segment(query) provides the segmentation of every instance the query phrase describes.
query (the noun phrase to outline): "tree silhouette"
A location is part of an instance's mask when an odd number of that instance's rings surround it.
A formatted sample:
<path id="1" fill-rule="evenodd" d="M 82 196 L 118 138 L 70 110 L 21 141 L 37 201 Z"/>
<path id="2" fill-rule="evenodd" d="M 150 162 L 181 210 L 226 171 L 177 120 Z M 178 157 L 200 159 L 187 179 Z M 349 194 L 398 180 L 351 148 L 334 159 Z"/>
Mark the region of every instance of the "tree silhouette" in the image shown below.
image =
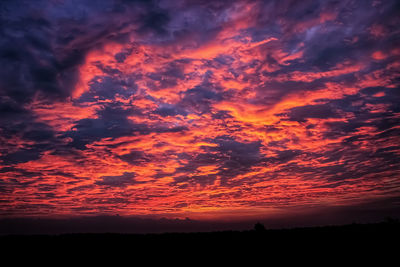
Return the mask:
<path id="1" fill-rule="evenodd" d="M 400 222 L 400 220 L 396 218 L 390 217 L 386 217 L 384 221 L 385 223 L 390 224 L 399 224 Z"/>
<path id="2" fill-rule="evenodd" d="M 258 222 L 258 224 L 257 222 L 254 226 L 254 230 L 258 232 L 262 232 L 266 231 L 266 229 L 264 225 Z"/>

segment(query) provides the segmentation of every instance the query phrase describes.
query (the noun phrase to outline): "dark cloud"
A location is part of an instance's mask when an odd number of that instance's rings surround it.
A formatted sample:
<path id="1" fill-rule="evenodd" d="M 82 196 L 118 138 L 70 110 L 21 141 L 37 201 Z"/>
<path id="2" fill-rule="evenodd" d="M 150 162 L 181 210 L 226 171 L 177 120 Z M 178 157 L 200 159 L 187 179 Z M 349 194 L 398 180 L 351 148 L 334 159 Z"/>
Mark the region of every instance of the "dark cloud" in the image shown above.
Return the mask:
<path id="1" fill-rule="evenodd" d="M 328 118 L 337 118 L 341 116 L 337 113 L 335 111 L 330 105 L 326 104 L 322 104 L 320 105 L 312 105 L 296 107 L 291 109 L 290 110 L 286 115 L 287 115 L 289 120 L 291 120 L 301 122 L 305 122 L 309 118 L 327 119 Z"/>
<path id="2" fill-rule="evenodd" d="M 163 117 L 181 115 L 186 116 L 188 113 L 186 110 L 176 105 L 166 104 L 162 104 L 153 112 L 156 114 L 163 116 Z"/>
<path id="3" fill-rule="evenodd" d="M 240 167 L 249 167 L 259 162 L 262 157 L 260 150 L 261 146 L 262 146 L 260 141 L 248 142 L 250 143 L 239 142 L 228 136 L 220 136 L 211 141 L 219 146 L 215 148 L 213 147 L 207 149 L 209 150 L 218 152 L 224 156 L 224 157 L 229 159 L 229 161 L 224 163 L 224 166 L 230 166 L 230 168 L 234 168 L 234 165 L 239 165 L 235 167 Z"/>
<path id="4" fill-rule="evenodd" d="M 192 173 L 196 171 L 196 169 L 202 166 L 216 165 L 218 172 L 214 174 L 206 175 L 193 175 L 190 177 L 183 175 L 175 178 L 175 182 L 178 183 L 187 182 L 191 184 L 200 184 L 205 185 L 214 183 L 217 177 L 221 177 L 221 181 L 222 185 L 229 183 L 229 179 L 247 171 L 252 167 L 262 162 L 263 156 L 260 152 L 261 145 L 260 141 L 245 143 L 239 142 L 228 136 L 220 136 L 216 138 L 208 141 L 219 145 L 215 147 L 202 147 L 205 153 L 200 153 L 195 157 L 190 159 L 188 163 L 176 170 L 177 173 Z"/>
<path id="5" fill-rule="evenodd" d="M 103 77 L 98 77 L 92 81 L 89 91 L 82 94 L 78 101 L 81 102 L 95 102 L 99 100 L 106 100 L 113 99 L 117 96 L 126 98 L 130 96 L 135 94 L 137 87 L 133 80 L 128 78 L 126 79 L 120 79 L 116 77 L 105 76 Z"/>
<path id="6" fill-rule="evenodd" d="M 205 86 L 197 86 L 197 87 L 187 90 L 183 95 L 182 99 L 178 105 L 183 107 L 188 110 L 194 113 L 201 113 L 199 114 L 211 112 L 211 103 L 221 101 L 223 97 L 222 93 Z"/>
<path id="7" fill-rule="evenodd" d="M 128 153 L 120 156 L 119 157 L 120 159 L 132 165 L 139 165 L 143 163 L 151 161 L 149 156 L 147 155 L 142 151 L 133 150 Z"/>
<path id="8" fill-rule="evenodd" d="M 68 145 L 70 145 L 79 149 L 85 149 L 86 144 L 89 144 L 95 141 L 101 140 L 103 138 L 113 138 L 113 139 L 125 136 L 147 135 L 151 133 L 182 132 L 188 129 L 184 126 L 168 125 L 158 124 L 136 123 L 127 118 L 130 116 L 142 116 L 141 110 L 131 106 L 127 109 L 120 103 L 103 104 L 103 107 L 97 111 L 98 118 L 94 119 L 84 119 L 77 121 L 73 129 L 70 131 L 65 132 L 64 137 L 69 137 L 74 140 Z"/>
<path id="9" fill-rule="evenodd" d="M 1 64 L 5 66 L 0 72 L 1 90 L 2 95 L 6 95 L 18 102 L 28 102 L 38 92 L 45 96 L 60 99 L 68 96 L 70 90 L 77 78 L 77 66 L 83 62 L 84 56 L 84 51 L 74 50 L 66 51 L 62 58 L 57 58 L 52 47 L 50 45 L 53 37 L 52 28 L 52 23 L 46 18 L 35 19 L 23 16 L 18 20 L 8 20 L 0 29 L 1 41 L 0 45 L 1 57 Z M 23 25 L 30 25 L 29 30 Z"/>
<path id="10" fill-rule="evenodd" d="M 157 33 L 158 34 L 165 34 L 167 33 L 167 29 L 165 28 L 170 20 L 169 13 L 164 10 L 159 9 L 161 10 L 155 10 L 148 13 L 143 14 L 143 16 L 139 18 L 139 20 L 142 24 L 140 28 L 139 27 L 139 32 L 143 34 L 146 34 L 150 31 L 148 30 L 153 31 Z"/>
<path id="11" fill-rule="evenodd" d="M 6 155 L 1 157 L 3 163 L 7 165 L 11 164 L 22 163 L 30 161 L 39 159 L 41 154 L 41 152 L 36 149 L 23 149 L 12 153 L 10 153 Z"/>
<path id="12" fill-rule="evenodd" d="M 74 127 L 74 130 L 65 133 L 65 137 L 70 137 L 74 140 L 70 145 L 80 149 L 84 149 L 86 144 L 89 144 L 100 139 L 108 137 L 116 138 L 124 136 L 139 134 L 145 134 L 149 132 L 149 128 L 144 124 L 135 124 L 126 117 L 132 113 L 132 110 L 126 110 L 118 105 L 105 105 L 102 109 L 98 111 L 99 118 L 95 119 L 83 119 L 78 121 Z"/>
<path id="13" fill-rule="evenodd" d="M 3 162 L 3 164 L 16 164 L 38 159 L 44 151 L 51 149 L 56 141 L 56 137 L 53 129 L 43 122 L 38 122 L 36 116 L 29 111 L 13 101 L 9 100 L 1 102 L 0 99 L 0 126 L 1 136 L 5 139 L 0 140 L 1 147 L 0 150 L 1 154 L 0 158 Z M 17 149 L 3 140 L 12 140 L 16 138 L 19 138 L 27 143 L 26 145 L 22 146 Z"/>
<path id="14" fill-rule="evenodd" d="M 256 97 L 251 101 L 255 103 L 253 104 L 258 104 L 262 106 L 272 106 L 280 101 L 286 96 L 292 93 L 300 91 L 312 90 L 316 90 L 324 88 L 324 82 L 316 80 L 318 81 L 307 82 L 291 81 L 284 81 L 278 82 L 276 81 L 266 82 L 255 88 L 255 90 L 257 93 Z M 282 72 L 291 72 L 288 70 L 282 70 Z"/>
<path id="15" fill-rule="evenodd" d="M 102 179 L 100 180 L 95 182 L 96 185 L 106 186 L 113 187 L 125 187 L 129 185 L 133 185 L 141 182 L 135 181 L 136 174 L 132 172 L 126 172 L 121 175 L 117 176 L 105 176 L 99 177 Z"/>
<path id="16" fill-rule="evenodd" d="M 284 163 L 288 162 L 292 160 L 297 156 L 300 155 L 304 155 L 304 153 L 300 150 L 282 150 L 276 152 L 278 157 L 274 158 L 274 162 L 276 160 L 277 163 Z"/>

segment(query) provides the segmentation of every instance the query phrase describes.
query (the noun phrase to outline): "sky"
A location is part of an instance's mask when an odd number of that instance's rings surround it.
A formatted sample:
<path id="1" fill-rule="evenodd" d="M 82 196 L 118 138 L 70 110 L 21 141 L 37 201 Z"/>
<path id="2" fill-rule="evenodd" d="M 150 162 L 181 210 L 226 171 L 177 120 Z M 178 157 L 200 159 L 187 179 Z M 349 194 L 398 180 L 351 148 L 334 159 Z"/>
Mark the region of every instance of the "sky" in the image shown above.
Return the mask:
<path id="1" fill-rule="evenodd" d="M 370 218 L 380 219 L 383 214 L 400 214 L 400 29 L 400 3 L 394 0 L 293 1 L 287 0 L 239 0 L 235 1 L 177 0 L 146 1 L 142 0 L 25 0 L 2 0 L 0 7 L 0 218 L 64 218 L 96 216 L 119 216 L 170 220 L 231 221 L 275 218 L 284 216 L 299 217 L 319 211 L 362 211 Z"/>

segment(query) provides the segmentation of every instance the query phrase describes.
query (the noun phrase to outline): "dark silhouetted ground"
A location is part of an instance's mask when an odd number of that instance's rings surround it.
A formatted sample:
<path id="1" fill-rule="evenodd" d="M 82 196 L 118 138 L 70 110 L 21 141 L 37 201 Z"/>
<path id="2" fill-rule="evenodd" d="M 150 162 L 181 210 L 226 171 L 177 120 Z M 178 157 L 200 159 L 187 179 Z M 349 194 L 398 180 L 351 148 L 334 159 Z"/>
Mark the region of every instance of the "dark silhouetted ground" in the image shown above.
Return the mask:
<path id="1" fill-rule="evenodd" d="M 66 250 L 78 253 L 102 255 L 130 255 L 134 257 L 142 256 L 145 252 L 156 257 L 160 255 L 173 255 L 190 254 L 200 258 L 207 255 L 214 254 L 220 256 L 237 256 L 244 253 L 252 255 L 263 255 L 289 257 L 296 255 L 318 255 L 323 254 L 333 258 L 344 253 L 351 255 L 358 255 L 363 258 L 378 255 L 387 255 L 383 257 L 397 255 L 399 250 L 400 224 L 396 221 L 388 221 L 384 223 L 368 224 L 355 224 L 340 226 L 313 227 L 275 230 L 269 230 L 257 225 L 254 230 L 193 233 L 136 234 L 73 234 L 51 235 L 6 235 L 0 237 L 0 242 L 5 245 L 9 251 L 26 251 L 37 250 L 48 253 L 50 251 L 58 253 Z"/>

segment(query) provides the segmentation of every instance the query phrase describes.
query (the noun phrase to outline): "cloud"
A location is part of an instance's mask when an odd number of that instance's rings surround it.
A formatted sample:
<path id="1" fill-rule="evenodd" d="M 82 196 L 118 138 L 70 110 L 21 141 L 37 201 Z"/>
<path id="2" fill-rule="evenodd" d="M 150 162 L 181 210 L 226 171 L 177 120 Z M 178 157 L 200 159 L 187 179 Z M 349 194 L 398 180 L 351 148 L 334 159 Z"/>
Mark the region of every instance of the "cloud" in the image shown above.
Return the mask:
<path id="1" fill-rule="evenodd" d="M 122 97 L 126 98 L 130 96 L 135 94 L 137 87 L 132 79 L 126 78 L 128 79 L 120 79 L 116 77 L 108 76 L 98 77 L 91 83 L 89 91 L 80 96 L 79 102 L 94 102 L 103 100 L 114 99 L 117 97 Z"/>
<path id="2" fill-rule="evenodd" d="M 312 105 L 296 107 L 291 109 L 290 110 L 287 114 L 289 120 L 297 121 L 300 122 L 304 122 L 309 118 L 327 119 L 328 118 L 337 118 L 341 116 L 335 112 L 332 108 L 332 107 L 326 104 L 322 104 L 320 105 Z"/>
<path id="3" fill-rule="evenodd" d="M 126 172 L 121 175 L 117 176 L 100 176 L 101 180 L 95 182 L 96 185 L 106 186 L 113 187 L 125 187 L 128 185 L 132 185 L 140 182 L 135 181 L 134 178 L 136 176 L 135 173 Z"/>
<path id="4" fill-rule="evenodd" d="M 80 149 L 84 149 L 86 144 L 92 143 L 94 141 L 109 137 L 119 138 L 118 137 L 136 134 L 146 134 L 149 130 L 147 126 L 143 124 L 136 124 L 126 118 L 132 111 L 123 109 L 123 108 L 117 105 L 107 105 L 98 111 L 99 118 L 95 119 L 83 119 L 76 122 L 74 128 L 75 129 L 65 133 L 65 137 L 71 137 L 73 140 L 70 145 Z"/>
<path id="5" fill-rule="evenodd" d="M 131 150 L 129 153 L 119 156 L 120 159 L 130 164 L 135 165 L 143 163 L 148 162 L 150 161 L 150 157 L 146 155 L 143 151 L 139 151 Z"/>

